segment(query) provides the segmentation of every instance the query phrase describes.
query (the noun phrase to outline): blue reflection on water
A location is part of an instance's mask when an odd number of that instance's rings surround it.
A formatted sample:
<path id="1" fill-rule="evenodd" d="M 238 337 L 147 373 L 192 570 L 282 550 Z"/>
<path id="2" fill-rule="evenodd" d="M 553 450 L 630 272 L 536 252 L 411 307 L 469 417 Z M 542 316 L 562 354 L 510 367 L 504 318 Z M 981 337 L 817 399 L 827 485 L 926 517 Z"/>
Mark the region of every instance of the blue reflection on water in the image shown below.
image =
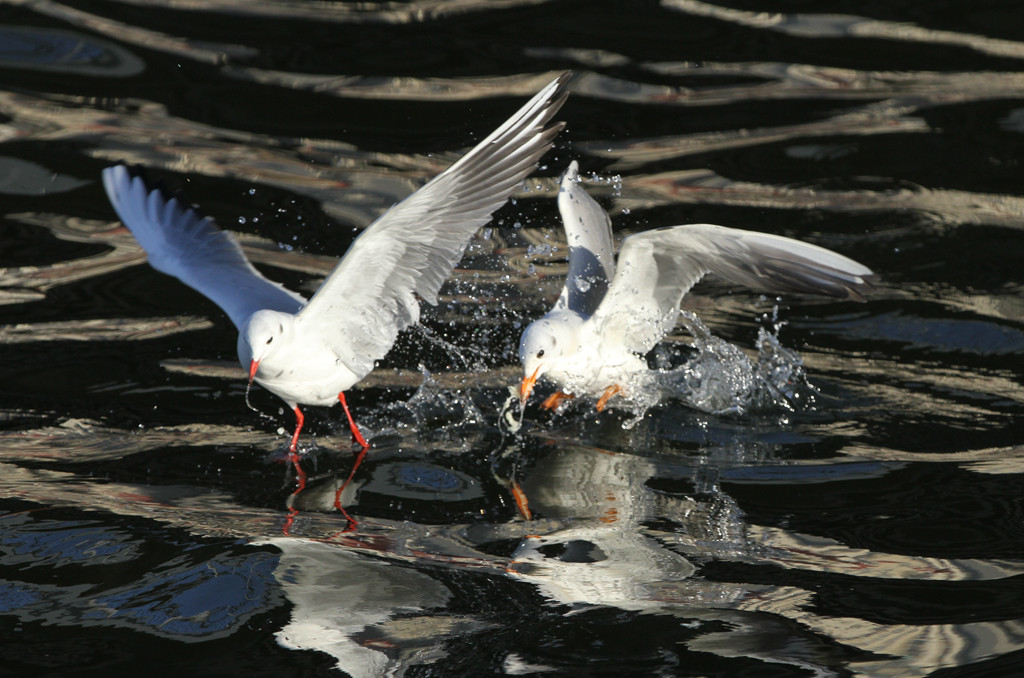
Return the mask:
<path id="1" fill-rule="evenodd" d="M 0 612 L 5 613 L 10 613 L 29 606 L 38 603 L 41 597 L 37 592 L 26 586 L 11 582 L 0 583 Z"/>
<path id="2" fill-rule="evenodd" d="M 3 560 L 5 564 L 24 564 L 28 567 L 50 566 L 55 567 L 71 563 L 85 563 L 94 564 L 119 562 L 132 558 L 135 550 L 132 544 L 121 540 L 127 535 L 120 535 L 100 526 L 83 527 L 88 523 L 77 521 L 73 522 L 44 523 L 40 526 L 26 526 L 40 528 L 21 531 L 6 530 L 0 534 L 0 548 L 5 554 Z"/>
<path id="3" fill-rule="evenodd" d="M 108 526 L 81 521 L 35 521 L 23 515 L 9 517 L 0 536 L 0 567 L 9 572 L 34 572 L 30 581 L 0 580 L 0 612 L 17 615 L 21 620 L 63 625 L 116 625 L 182 640 L 207 639 L 232 632 L 254 614 L 276 607 L 283 600 L 273 575 L 280 558 L 275 554 L 247 549 L 241 554 L 228 550 L 219 551 L 203 561 L 183 555 L 159 539 L 145 539 Z M 97 589 L 108 588 L 106 582 L 124 581 L 116 572 L 142 570 L 142 575 L 127 579 L 130 583 L 97 595 Z M 61 577 L 46 575 L 45 571 L 70 566 L 85 567 Z M 95 579 L 90 573 L 99 571 L 101 576 Z M 154 567 L 153 559 L 164 556 Z M 60 584 L 39 583 L 59 580 Z"/>
<path id="4" fill-rule="evenodd" d="M 91 602 L 98 607 L 87 613 L 85 618 L 118 620 L 152 628 L 166 634 L 204 636 L 230 630 L 252 614 L 265 608 L 272 597 L 273 573 L 279 558 L 266 553 L 258 552 L 245 557 L 234 557 L 223 563 L 220 559 L 202 562 L 183 568 L 176 568 L 143 579 L 139 586 L 127 587 L 112 595 L 95 598 Z"/>
<path id="5" fill-rule="evenodd" d="M 441 468 L 421 465 L 403 465 L 398 470 L 396 479 L 403 485 L 410 488 L 420 488 L 443 492 L 453 491 L 461 488 L 464 484 L 456 475 Z"/>
<path id="6" fill-rule="evenodd" d="M 143 62 L 126 50 L 102 40 L 76 32 L 32 27 L 0 27 L 0 66 L 35 70 L 81 72 L 94 76 L 128 77 L 142 72 L 145 68 Z"/>

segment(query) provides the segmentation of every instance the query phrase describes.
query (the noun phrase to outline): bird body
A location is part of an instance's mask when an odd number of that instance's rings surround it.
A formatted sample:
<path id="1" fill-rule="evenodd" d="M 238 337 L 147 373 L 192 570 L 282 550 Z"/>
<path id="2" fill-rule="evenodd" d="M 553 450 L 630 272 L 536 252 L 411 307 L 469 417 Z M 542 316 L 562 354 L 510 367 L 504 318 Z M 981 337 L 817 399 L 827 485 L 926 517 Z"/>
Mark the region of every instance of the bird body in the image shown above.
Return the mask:
<path id="1" fill-rule="evenodd" d="M 330 406 L 337 402 L 339 393 L 348 390 L 367 375 L 363 371 L 357 372 L 350 368 L 329 336 L 315 331 L 307 331 L 308 324 L 303 322 L 301 316 L 264 309 L 253 314 L 239 335 L 238 346 L 239 362 L 246 366 L 258 363 L 255 381 L 282 399 L 292 408 L 298 405 Z"/>
<path id="2" fill-rule="evenodd" d="M 573 161 L 561 179 L 558 203 L 569 246 L 569 276 L 553 310 L 527 327 L 521 338 L 519 354 L 525 372 L 519 394 L 524 405 L 539 378 L 548 377 L 560 390 L 544 404 L 554 408 L 563 397 L 584 396 L 597 397 L 599 410 L 617 393 L 632 398 L 649 384 L 645 355 L 676 325 L 683 296 L 708 272 L 749 288 L 778 292 L 798 292 L 861 300 L 874 274 L 866 267 L 844 256 L 821 247 L 783 237 L 709 224 L 690 224 L 650 230 L 625 237 L 617 261 L 612 260 L 612 226 L 606 213 L 579 185 L 577 164 Z"/>
<path id="3" fill-rule="evenodd" d="M 600 326 L 582 315 L 569 309 L 556 309 L 530 326 L 522 340 L 524 365 L 545 365 L 544 375 L 558 386 L 563 393 L 575 395 L 600 396 L 610 385 L 630 381 L 630 376 L 648 371 L 647 363 L 615 337 L 602 335 Z"/>
<path id="4" fill-rule="evenodd" d="M 294 455 L 304 418 L 298 405 L 344 405 L 354 440 L 367 447 L 345 403 L 344 392 L 365 377 L 392 346 L 399 332 L 419 320 L 421 299 L 434 305 L 441 285 L 458 262 L 473 234 L 506 202 L 549 149 L 564 124 L 551 121 L 567 97 L 568 72 L 550 83 L 510 118 L 455 163 L 391 209 L 363 231 L 309 301 L 262 276 L 245 257 L 235 238 L 179 199 L 152 188 L 121 164 L 103 171 L 104 187 L 117 213 L 145 251 L 153 268 L 174 276 L 212 300 L 226 312 L 239 331 L 238 358 L 251 379 L 280 397 L 296 414 L 296 426 L 289 448 Z"/>

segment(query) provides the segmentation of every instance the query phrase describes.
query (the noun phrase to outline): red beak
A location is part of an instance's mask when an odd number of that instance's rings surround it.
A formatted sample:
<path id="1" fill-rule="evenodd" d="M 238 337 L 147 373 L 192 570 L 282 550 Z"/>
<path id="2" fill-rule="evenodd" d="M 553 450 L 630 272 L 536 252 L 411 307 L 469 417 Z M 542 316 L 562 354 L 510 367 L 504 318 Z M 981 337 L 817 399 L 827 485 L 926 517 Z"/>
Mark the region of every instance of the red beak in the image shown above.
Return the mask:
<path id="1" fill-rule="evenodd" d="M 524 377 L 521 383 L 520 390 L 520 398 L 521 406 L 524 406 L 532 392 L 536 383 L 540 369 L 540 367 L 538 367 L 531 376 Z"/>
<path id="2" fill-rule="evenodd" d="M 249 383 L 250 386 L 255 377 L 258 370 L 260 360 L 254 359 L 251 362 L 249 372 Z"/>

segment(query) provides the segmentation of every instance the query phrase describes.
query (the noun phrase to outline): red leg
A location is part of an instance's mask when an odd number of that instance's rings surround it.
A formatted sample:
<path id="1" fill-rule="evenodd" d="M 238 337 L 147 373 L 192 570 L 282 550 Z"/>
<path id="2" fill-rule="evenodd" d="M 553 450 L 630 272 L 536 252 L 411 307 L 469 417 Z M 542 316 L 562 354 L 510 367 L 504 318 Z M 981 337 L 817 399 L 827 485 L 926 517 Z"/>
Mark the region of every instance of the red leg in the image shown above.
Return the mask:
<path id="1" fill-rule="evenodd" d="M 353 418 L 349 409 L 343 392 L 339 392 L 338 397 L 348 420 L 353 440 L 362 447 L 356 454 L 353 466 L 346 480 L 336 491 L 334 505 L 346 518 L 348 525 L 345 531 L 353 531 L 359 522 L 350 516 L 341 504 L 340 499 L 343 492 L 351 481 L 366 455 L 370 446 L 361 433 Z"/>
<path id="2" fill-rule="evenodd" d="M 295 493 L 301 492 L 305 488 L 306 480 L 306 475 L 299 463 L 299 457 L 297 453 L 297 443 L 304 421 L 304 417 L 298 406 L 293 409 L 296 417 L 296 426 L 289 447 L 289 458 L 295 469 L 298 488 Z"/>
<path id="3" fill-rule="evenodd" d="M 290 536 L 290 531 L 299 513 L 299 511 L 293 507 L 290 507 L 285 517 L 284 523 L 282 526 L 282 533 L 286 536 Z"/>
<path id="4" fill-rule="evenodd" d="M 348 420 L 353 440 L 365 449 L 369 447 L 369 445 L 360 432 L 350 412 L 343 392 L 339 392 L 338 397 Z"/>
<path id="5" fill-rule="evenodd" d="M 343 492 L 352 480 L 356 471 L 359 467 L 364 459 L 369 448 L 364 446 L 356 455 L 355 460 L 348 476 L 343 484 L 336 491 L 334 503 L 335 508 L 344 514 L 350 525 L 348 530 L 351 530 L 357 523 L 347 512 L 341 504 L 340 499 Z"/>
<path id="6" fill-rule="evenodd" d="M 304 416 L 298 406 L 295 406 L 294 411 L 296 418 L 296 424 L 294 432 L 290 442 L 289 451 L 294 454 L 297 450 L 297 443 L 299 435 L 304 423 Z"/>

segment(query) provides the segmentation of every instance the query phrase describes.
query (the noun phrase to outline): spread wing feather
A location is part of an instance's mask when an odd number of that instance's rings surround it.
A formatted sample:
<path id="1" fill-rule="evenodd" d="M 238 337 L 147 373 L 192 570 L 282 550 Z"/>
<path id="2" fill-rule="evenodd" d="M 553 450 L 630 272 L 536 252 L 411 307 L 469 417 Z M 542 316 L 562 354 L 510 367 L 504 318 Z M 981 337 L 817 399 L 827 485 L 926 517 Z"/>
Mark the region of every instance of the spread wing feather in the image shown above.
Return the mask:
<path id="1" fill-rule="evenodd" d="M 250 315 L 259 309 L 271 309 L 295 314 L 305 303 L 305 298 L 267 279 L 252 266 L 231 233 L 219 229 L 212 220 L 159 189 L 148 186 L 141 176 L 134 175 L 124 164 L 105 168 L 102 174 L 104 187 L 112 204 L 122 221 L 146 252 L 149 262 L 155 269 L 175 277 L 210 299 L 226 312 L 237 328 L 241 329 Z"/>
<path id="2" fill-rule="evenodd" d="M 401 330 L 419 320 L 418 296 L 433 305 L 441 286 L 461 257 L 472 235 L 490 220 L 492 214 L 507 201 L 551 146 L 563 123 L 550 123 L 567 96 L 568 72 L 549 84 L 500 127 L 442 173 L 389 210 L 362 233 L 297 318 L 299 323 L 330 337 L 331 347 L 343 362 L 359 376 L 371 371 L 374 361 L 384 356 Z"/>
<path id="3" fill-rule="evenodd" d="M 624 240 L 618 259 L 616 275 L 603 302 L 592 318 L 605 336 L 617 336 L 634 352 L 646 353 L 675 325 L 683 295 L 706 274 L 711 273 L 751 289 L 779 293 L 809 293 L 863 301 L 863 294 L 872 287 L 873 274 L 868 268 L 840 254 L 818 246 L 784 237 L 705 224 L 693 224 L 653 230 L 632 235 Z"/>

